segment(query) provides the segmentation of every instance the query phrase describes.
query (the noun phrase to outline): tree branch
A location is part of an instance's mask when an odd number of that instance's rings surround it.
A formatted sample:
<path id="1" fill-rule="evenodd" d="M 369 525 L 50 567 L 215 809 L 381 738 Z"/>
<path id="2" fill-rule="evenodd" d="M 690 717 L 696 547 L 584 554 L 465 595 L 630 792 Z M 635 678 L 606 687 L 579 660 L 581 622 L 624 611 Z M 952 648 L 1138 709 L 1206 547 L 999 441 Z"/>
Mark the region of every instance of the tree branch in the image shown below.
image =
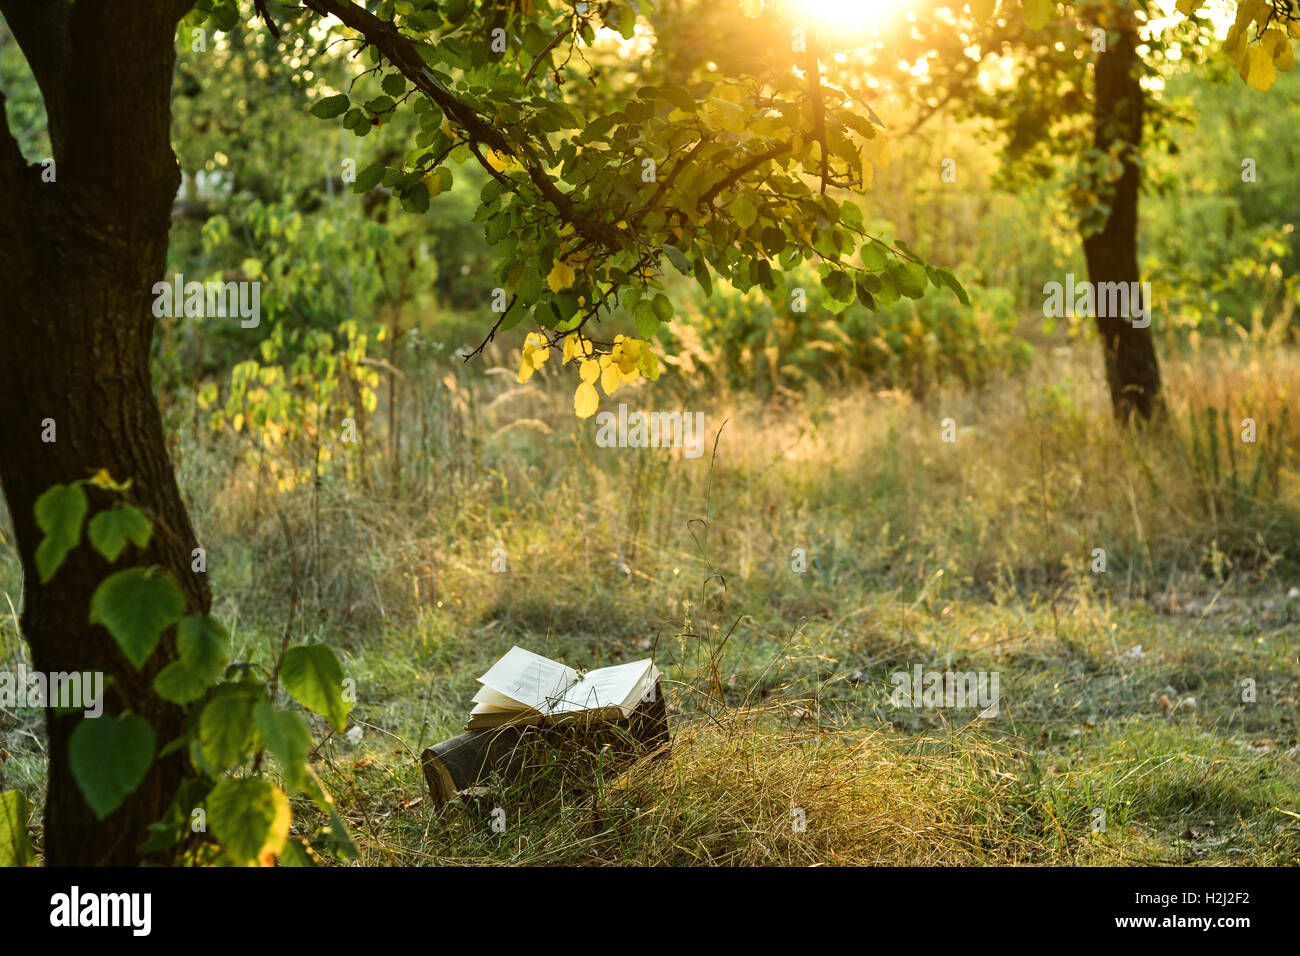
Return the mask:
<path id="1" fill-rule="evenodd" d="M 783 143 L 773 147 L 753 157 L 738 167 L 716 184 L 700 196 L 698 204 L 702 206 L 710 203 L 721 193 L 733 185 L 750 172 L 767 162 L 791 150 L 791 143 Z"/>
<path id="2" fill-rule="evenodd" d="M 546 173 L 535 152 L 525 142 L 513 147 L 494 124 L 437 82 L 421 57 L 412 40 L 400 32 L 395 23 L 383 20 L 348 0 L 303 0 L 304 4 L 322 16 L 331 15 L 358 32 L 424 94 L 460 125 L 472 142 L 485 145 L 501 154 L 519 158 L 526 174 L 540 193 L 578 233 L 610 249 L 620 248 L 624 238 L 612 224 L 603 223 L 582 213 L 570 196 L 559 189 Z M 477 161 L 499 179 L 503 178 L 476 152 Z"/>
<path id="3" fill-rule="evenodd" d="M 523 85 L 527 86 L 531 81 L 535 75 L 544 57 L 548 54 L 566 38 L 572 33 L 572 28 L 566 28 L 544 47 L 535 58 L 523 81 Z"/>
<path id="4" fill-rule="evenodd" d="M 675 164 L 668 174 L 659 184 L 636 218 L 638 224 L 643 221 L 646 215 L 656 206 L 658 202 L 667 192 L 679 174 L 699 152 L 703 148 L 712 141 L 711 137 L 701 136 L 700 140 Z"/>
<path id="5" fill-rule="evenodd" d="M 516 303 L 518 298 L 518 295 L 512 295 L 511 299 L 497 321 L 487 334 L 484 340 L 472 351 L 464 357 L 464 361 L 467 362 L 476 355 L 480 354 L 494 339 L 497 332 Z"/>
<path id="6" fill-rule="evenodd" d="M 266 5 L 266 0 L 254 0 L 254 5 L 257 12 L 265 23 L 269 31 L 277 41 L 281 38 L 280 31 L 268 12 Z"/>

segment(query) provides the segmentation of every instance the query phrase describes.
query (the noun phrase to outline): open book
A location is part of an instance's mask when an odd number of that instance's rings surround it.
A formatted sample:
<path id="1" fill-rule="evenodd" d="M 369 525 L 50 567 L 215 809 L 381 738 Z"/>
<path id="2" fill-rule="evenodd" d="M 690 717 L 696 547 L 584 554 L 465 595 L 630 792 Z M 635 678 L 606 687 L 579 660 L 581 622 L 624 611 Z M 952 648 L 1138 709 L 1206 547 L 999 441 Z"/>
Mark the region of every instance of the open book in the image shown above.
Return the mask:
<path id="1" fill-rule="evenodd" d="M 473 697 L 475 703 L 466 729 L 492 728 L 508 724 L 540 724 L 543 720 L 600 719 L 627 718 L 651 692 L 661 674 L 650 659 L 593 670 L 581 676 L 572 668 L 515 646 L 478 679 L 483 686 Z"/>

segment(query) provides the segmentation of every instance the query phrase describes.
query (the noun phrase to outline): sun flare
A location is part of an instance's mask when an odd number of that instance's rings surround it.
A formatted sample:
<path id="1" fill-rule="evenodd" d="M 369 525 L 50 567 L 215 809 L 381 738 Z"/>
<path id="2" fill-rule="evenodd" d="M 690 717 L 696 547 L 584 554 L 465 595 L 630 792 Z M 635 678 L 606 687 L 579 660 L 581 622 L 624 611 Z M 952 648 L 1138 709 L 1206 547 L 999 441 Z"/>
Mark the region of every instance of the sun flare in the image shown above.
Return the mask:
<path id="1" fill-rule="evenodd" d="M 836 31 L 857 32 L 880 24 L 897 10 L 903 0 L 787 0 L 789 10 L 795 15 L 807 18 L 823 31 L 832 32 Z"/>

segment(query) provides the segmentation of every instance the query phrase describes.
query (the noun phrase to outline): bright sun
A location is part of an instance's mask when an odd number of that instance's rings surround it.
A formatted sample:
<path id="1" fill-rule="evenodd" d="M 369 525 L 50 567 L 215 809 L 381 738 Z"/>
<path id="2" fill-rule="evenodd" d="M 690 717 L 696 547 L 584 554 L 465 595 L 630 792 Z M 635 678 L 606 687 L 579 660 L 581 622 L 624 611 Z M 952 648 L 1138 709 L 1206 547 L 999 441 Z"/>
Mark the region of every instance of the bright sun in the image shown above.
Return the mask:
<path id="1" fill-rule="evenodd" d="M 897 7 L 902 0 L 787 0 L 787 7 L 793 14 L 806 16 L 824 31 L 832 32 L 836 30 L 854 32 L 874 25 L 879 26 Z"/>

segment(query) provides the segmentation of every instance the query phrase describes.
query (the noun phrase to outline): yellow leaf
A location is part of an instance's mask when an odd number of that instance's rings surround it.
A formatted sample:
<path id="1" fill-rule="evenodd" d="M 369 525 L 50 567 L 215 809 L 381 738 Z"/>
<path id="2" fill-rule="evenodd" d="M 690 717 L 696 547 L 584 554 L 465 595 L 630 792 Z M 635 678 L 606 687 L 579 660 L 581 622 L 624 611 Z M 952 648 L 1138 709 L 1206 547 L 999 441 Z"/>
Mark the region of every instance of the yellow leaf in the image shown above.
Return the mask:
<path id="1" fill-rule="evenodd" d="M 1294 68 L 1295 62 L 1293 49 L 1288 42 L 1279 50 L 1274 50 L 1274 64 L 1277 69 L 1285 72 L 1289 72 Z"/>
<path id="2" fill-rule="evenodd" d="M 515 163 L 509 155 L 500 153 L 494 149 L 489 149 L 484 155 L 485 162 L 498 172 L 503 172 L 511 167 Z"/>
<path id="3" fill-rule="evenodd" d="M 735 104 L 739 104 L 743 101 L 745 94 L 744 90 L 738 84 L 728 84 L 724 83 L 716 86 L 710 91 L 710 97 L 718 99 Z"/>
<path id="4" fill-rule="evenodd" d="M 642 354 L 640 364 L 640 369 L 647 379 L 654 381 L 659 377 L 660 372 L 658 359 L 650 349 L 646 349 Z"/>
<path id="5" fill-rule="evenodd" d="M 889 144 L 883 132 L 877 129 L 874 137 L 863 140 L 863 151 L 869 160 L 875 165 L 882 168 L 888 167 L 891 159 Z"/>
<path id="6" fill-rule="evenodd" d="M 578 387 L 575 393 L 574 400 L 575 415 L 579 418 L 589 418 L 595 413 L 599 405 L 599 396 L 594 386 L 584 380 Z"/>
<path id="7" fill-rule="evenodd" d="M 1243 32 L 1240 26 L 1234 24 L 1228 31 L 1225 39 L 1223 48 L 1225 53 L 1236 62 L 1240 62 L 1242 52 L 1244 48 Z"/>
<path id="8" fill-rule="evenodd" d="M 100 468 L 89 481 L 92 484 L 102 489 L 120 492 L 127 491 L 131 486 L 133 479 L 129 478 L 123 483 L 119 483 L 114 480 L 106 469 Z"/>
<path id="9" fill-rule="evenodd" d="M 556 260 L 547 280 L 551 291 L 557 293 L 573 285 L 576 277 L 576 270 L 563 260 Z"/>
<path id="10" fill-rule="evenodd" d="M 621 377 L 617 363 L 610 361 L 605 366 L 601 376 L 601 385 L 607 395 L 612 396 L 619 386 L 621 382 Z"/>
<path id="11" fill-rule="evenodd" d="M 1192 16 L 1199 7 L 1203 5 L 1204 0 L 1177 0 L 1176 8 L 1180 12 L 1187 16 Z"/>
<path id="12" fill-rule="evenodd" d="M 1270 54 L 1275 68 L 1288 73 L 1294 66 L 1294 54 L 1287 34 L 1277 28 L 1271 28 L 1263 32 L 1260 38 L 1260 43 Z"/>
<path id="13" fill-rule="evenodd" d="M 600 365 L 596 360 L 590 359 L 585 359 L 580 366 L 580 376 L 584 383 L 593 384 L 600 376 Z"/>
<path id="14" fill-rule="evenodd" d="M 541 367 L 549 357 L 550 351 L 549 343 L 545 337 L 539 333 L 529 333 L 526 337 L 522 352 L 521 365 L 517 381 L 523 383 L 529 379 L 535 370 Z"/>
<path id="15" fill-rule="evenodd" d="M 1260 91 L 1266 91 L 1272 86 L 1276 79 L 1276 72 L 1272 58 L 1269 52 L 1260 45 L 1250 47 L 1245 58 L 1243 74 L 1247 83 L 1253 88 Z"/>

